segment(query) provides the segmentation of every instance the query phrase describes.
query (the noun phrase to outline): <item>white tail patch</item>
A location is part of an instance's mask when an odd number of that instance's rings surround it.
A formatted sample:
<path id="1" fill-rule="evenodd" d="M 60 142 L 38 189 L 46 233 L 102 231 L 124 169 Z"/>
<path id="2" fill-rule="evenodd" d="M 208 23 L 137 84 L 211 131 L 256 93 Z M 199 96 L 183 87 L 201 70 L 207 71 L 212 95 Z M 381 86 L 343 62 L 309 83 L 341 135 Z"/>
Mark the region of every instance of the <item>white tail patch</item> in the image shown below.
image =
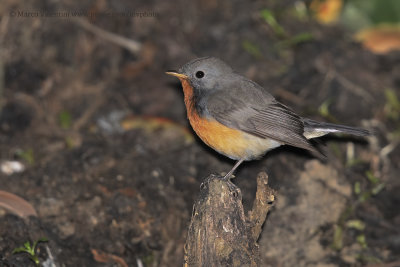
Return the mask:
<path id="1" fill-rule="evenodd" d="M 331 128 L 315 128 L 311 130 L 313 131 L 307 131 L 302 134 L 308 139 L 310 139 L 320 137 L 330 133 L 341 132 L 340 130 Z"/>

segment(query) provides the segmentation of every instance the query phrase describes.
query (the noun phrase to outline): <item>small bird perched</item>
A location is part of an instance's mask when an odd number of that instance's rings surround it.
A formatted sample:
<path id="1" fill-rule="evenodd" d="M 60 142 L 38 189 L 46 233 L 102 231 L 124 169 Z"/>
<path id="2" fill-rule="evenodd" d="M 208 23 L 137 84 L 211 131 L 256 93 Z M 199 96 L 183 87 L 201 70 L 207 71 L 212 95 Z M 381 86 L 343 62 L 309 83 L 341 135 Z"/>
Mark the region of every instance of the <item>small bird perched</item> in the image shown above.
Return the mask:
<path id="1" fill-rule="evenodd" d="M 184 101 L 186 106 L 188 118 L 192 127 L 203 142 L 218 152 L 237 161 L 231 170 L 224 177 L 227 181 L 239 165 L 244 161 L 258 159 L 270 150 L 285 144 L 305 149 L 320 154 L 308 139 L 319 137 L 327 134 L 336 132 L 362 136 L 370 135 L 368 131 L 363 129 L 329 123 L 320 122 L 301 117 L 286 106 L 280 103 L 265 89 L 256 83 L 237 73 L 222 60 L 212 57 L 205 57 L 190 61 L 177 71 L 168 71 L 167 74 L 175 76 L 180 80 L 184 93 Z"/>

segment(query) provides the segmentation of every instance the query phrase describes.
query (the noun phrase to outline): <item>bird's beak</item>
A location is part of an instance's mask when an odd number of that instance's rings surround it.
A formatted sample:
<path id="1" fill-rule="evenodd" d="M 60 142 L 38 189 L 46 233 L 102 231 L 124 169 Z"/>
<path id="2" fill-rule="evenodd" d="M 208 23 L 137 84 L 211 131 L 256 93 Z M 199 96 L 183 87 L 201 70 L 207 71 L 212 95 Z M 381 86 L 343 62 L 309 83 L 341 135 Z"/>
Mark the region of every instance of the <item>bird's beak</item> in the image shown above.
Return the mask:
<path id="1" fill-rule="evenodd" d="M 167 71 L 166 74 L 174 76 L 180 79 L 188 79 L 188 76 L 180 73 L 176 71 L 172 70 L 171 71 Z"/>

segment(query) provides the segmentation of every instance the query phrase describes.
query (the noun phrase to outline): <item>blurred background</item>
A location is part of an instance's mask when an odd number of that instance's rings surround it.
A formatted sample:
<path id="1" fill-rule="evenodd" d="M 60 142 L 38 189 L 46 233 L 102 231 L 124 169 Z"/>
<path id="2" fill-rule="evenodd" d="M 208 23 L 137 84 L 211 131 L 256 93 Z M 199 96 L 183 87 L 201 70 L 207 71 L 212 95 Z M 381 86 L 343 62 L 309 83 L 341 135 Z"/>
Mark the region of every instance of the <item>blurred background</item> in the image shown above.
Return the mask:
<path id="1" fill-rule="evenodd" d="M 183 247 L 194 201 L 198 195 L 200 182 L 211 173 L 227 172 L 233 163 L 205 146 L 195 135 L 187 122 L 181 87 L 178 81 L 165 74 L 165 70 L 176 69 L 195 57 L 212 56 L 221 58 L 236 70 L 269 90 L 276 98 L 304 116 L 319 120 L 363 127 L 375 134 L 365 140 L 343 136 L 322 138 L 319 145 L 327 156 L 325 161 L 318 160 L 304 150 L 287 147 L 276 149 L 261 160 L 242 164 L 234 181 L 242 190 L 245 208 L 251 207 L 256 187 L 256 176 L 261 171 L 268 172 L 271 187 L 277 190 L 277 202 L 266 223 L 259 242 L 263 266 L 400 266 L 400 148 L 400 0 L 227 1 L 205 0 L 188 3 L 184 1 L 60 1 L 52 0 L 30 1 L 4 0 L 0 6 L 0 266 L 35 266 L 33 255 L 38 258 L 40 266 L 180 266 L 183 261 Z M 30 247 L 39 240 L 32 257 L 22 245 L 28 241 Z"/>

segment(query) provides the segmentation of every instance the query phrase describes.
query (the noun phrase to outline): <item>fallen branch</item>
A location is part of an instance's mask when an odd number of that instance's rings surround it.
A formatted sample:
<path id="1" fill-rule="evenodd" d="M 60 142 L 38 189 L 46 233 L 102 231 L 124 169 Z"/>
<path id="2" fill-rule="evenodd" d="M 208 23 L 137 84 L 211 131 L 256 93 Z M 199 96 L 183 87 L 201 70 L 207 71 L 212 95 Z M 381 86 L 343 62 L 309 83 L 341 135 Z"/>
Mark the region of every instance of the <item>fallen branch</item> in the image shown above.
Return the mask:
<path id="1" fill-rule="evenodd" d="M 75 18 L 73 21 L 88 31 L 110 42 L 120 46 L 130 51 L 134 54 L 138 54 L 141 51 L 142 45 L 140 42 L 127 38 L 111 32 L 109 32 L 98 27 L 92 24 L 87 20 L 85 19 Z"/>

